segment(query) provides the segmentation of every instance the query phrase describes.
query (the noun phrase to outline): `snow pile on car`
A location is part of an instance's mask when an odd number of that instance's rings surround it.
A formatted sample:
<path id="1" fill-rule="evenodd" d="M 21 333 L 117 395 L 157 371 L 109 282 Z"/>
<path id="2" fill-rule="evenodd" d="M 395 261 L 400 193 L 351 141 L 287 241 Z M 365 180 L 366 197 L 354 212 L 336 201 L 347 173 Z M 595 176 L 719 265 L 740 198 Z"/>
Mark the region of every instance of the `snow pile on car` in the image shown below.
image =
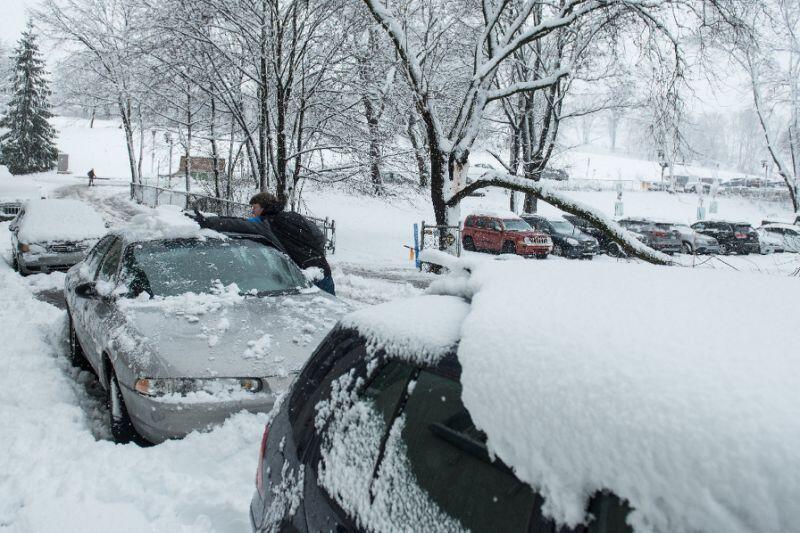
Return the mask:
<path id="1" fill-rule="evenodd" d="M 60 241 L 68 241 L 72 242 L 99 238 L 108 232 L 101 216 L 88 204 L 76 200 L 62 199 L 49 199 L 45 200 L 31 200 L 25 203 L 25 215 L 21 222 L 18 237 L 21 243 L 36 243 Z"/>
<path id="2" fill-rule="evenodd" d="M 628 519 L 637 531 L 684 532 L 694 531 L 767 532 L 798 531 L 795 506 L 800 499 L 800 416 L 800 361 L 797 357 L 795 302 L 800 301 L 800 286 L 786 278 L 727 272 L 616 264 L 586 266 L 562 262 L 484 262 L 472 265 L 470 278 L 471 306 L 461 328 L 458 356 L 462 366 L 463 400 L 478 427 L 487 432 L 489 449 L 546 498 L 545 511 L 562 523 L 573 525 L 586 521 L 587 499 L 604 488 L 629 501 L 634 510 Z"/>
<path id="3" fill-rule="evenodd" d="M 434 362 L 453 349 L 458 340 L 461 323 L 469 310 L 469 304 L 459 297 L 431 295 L 393 301 L 376 307 L 365 308 L 349 314 L 342 319 L 341 323 L 343 327 L 356 329 L 368 342 L 369 350 L 384 350 L 387 354 L 401 357 L 414 356 L 421 362 Z"/>
<path id="4" fill-rule="evenodd" d="M 122 230 L 123 235 L 130 241 L 158 240 L 163 239 L 200 238 L 210 237 L 219 238 L 225 238 L 222 234 L 206 229 L 202 229 L 196 221 L 183 214 L 180 207 L 171 205 L 161 205 L 146 213 L 135 215 Z"/>

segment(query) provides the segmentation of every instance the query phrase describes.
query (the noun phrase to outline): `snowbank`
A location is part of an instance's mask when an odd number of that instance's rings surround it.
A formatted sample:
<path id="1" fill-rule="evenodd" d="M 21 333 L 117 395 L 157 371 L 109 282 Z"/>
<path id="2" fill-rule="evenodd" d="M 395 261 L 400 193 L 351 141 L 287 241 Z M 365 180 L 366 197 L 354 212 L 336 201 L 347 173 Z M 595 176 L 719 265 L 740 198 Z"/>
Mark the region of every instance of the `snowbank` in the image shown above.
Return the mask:
<path id="1" fill-rule="evenodd" d="M 800 368 L 794 335 L 800 286 L 787 278 L 630 264 L 585 265 L 565 262 L 514 262 L 483 262 L 473 266 L 470 282 L 474 289 L 470 311 L 463 324 L 458 352 L 462 367 L 463 399 L 477 425 L 487 433 L 489 449 L 514 469 L 519 478 L 538 488 L 546 499 L 546 511 L 561 522 L 575 524 L 585 519 L 586 499 L 598 490 L 607 489 L 628 500 L 635 510 L 629 518 L 638 531 L 773 532 L 800 531 L 795 518 L 796 502 L 800 500 L 800 450 L 800 419 L 796 414 L 800 395 Z M 657 307 L 658 313 L 643 312 L 644 307 Z"/>
<path id="2" fill-rule="evenodd" d="M 79 372 L 66 362 L 66 312 L 34 299 L 25 283 L 0 260 L 0 294 L 13 305 L 0 306 L 0 441 L 0 529 L 12 532 L 34 532 L 55 531 L 77 533 L 114 530 L 120 532 L 238 532 L 250 530 L 248 513 L 259 444 L 267 416 L 239 413 L 208 433 L 193 433 L 180 441 L 172 441 L 150 448 L 114 444 L 107 439 L 107 412 L 102 398 L 84 384 L 95 382 L 87 372 Z M 0 254 L 8 258 L 8 240 L 0 240 Z M 0 232 L 6 232 L 8 223 L 0 224 Z"/>
<path id="3" fill-rule="evenodd" d="M 103 219 L 90 205 L 76 200 L 56 199 L 30 200 L 25 203 L 25 215 L 22 220 L 18 236 L 20 241 L 24 243 L 35 243 L 61 241 L 79 241 L 91 239 L 98 239 L 107 233 Z"/>

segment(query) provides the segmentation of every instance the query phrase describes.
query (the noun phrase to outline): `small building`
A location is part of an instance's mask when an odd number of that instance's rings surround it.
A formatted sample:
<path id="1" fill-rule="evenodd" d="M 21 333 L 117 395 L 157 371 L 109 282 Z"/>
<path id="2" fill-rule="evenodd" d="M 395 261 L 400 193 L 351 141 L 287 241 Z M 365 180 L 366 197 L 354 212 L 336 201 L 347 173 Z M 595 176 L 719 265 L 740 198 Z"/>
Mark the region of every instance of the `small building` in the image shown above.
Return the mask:
<path id="1" fill-rule="evenodd" d="M 211 180 L 214 176 L 214 157 L 209 157 L 191 156 L 191 176 L 196 179 L 205 180 Z M 217 168 L 221 176 L 225 172 L 226 166 L 226 160 L 222 158 L 217 158 Z M 187 166 L 186 156 L 181 156 L 179 166 L 178 173 L 181 175 L 185 173 Z"/>

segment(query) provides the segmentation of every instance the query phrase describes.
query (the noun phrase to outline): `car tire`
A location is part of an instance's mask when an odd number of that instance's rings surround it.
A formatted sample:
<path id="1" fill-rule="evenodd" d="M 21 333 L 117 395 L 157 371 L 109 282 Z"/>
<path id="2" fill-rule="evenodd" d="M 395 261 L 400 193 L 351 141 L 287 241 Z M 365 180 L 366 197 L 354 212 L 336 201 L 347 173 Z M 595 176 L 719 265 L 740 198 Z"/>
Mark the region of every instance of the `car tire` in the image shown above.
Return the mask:
<path id="1" fill-rule="evenodd" d="M 511 254 L 515 254 L 516 252 L 516 248 L 515 243 L 514 243 L 510 241 L 506 241 L 503 245 L 501 251 L 501 253 Z"/>
<path id="2" fill-rule="evenodd" d="M 730 255 L 730 249 L 728 245 L 727 244 L 723 244 L 721 243 L 719 247 L 720 252 L 720 255 Z"/>
<path id="3" fill-rule="evenodd" d="M 463 246 L 464 250 L 469 251 L 476 251 L 476 249 L 474 241 L 472 237 L 467 236 L 463 240 Z"/>
<path id="4" fill-rule="evenodd" d="M 557 244 L 555 245 L 554 246 L 552 252 L 553 255 L 559 256 L 563 256 L 563 250 L 561 246 Z"/>
<path id="5" fill-rule="evenodd" d="M 682 250 L 684 254 L 692 255 L 694 254 L 694 250 L 691 244 L 687 242 L 683 242 L 682 245 Z"/>
<path id="6" fill-rule="evenodd" d="M 543 260 L 547 259 L 548 255 L 549 254 L 536 254 L 536 258 L 542 260 Z"/>
<path id="7" fill-rule="evenodd" d="M 19 263 L 16 254 L 12 254 L 12 262 L 11 266 L 14 272 L 19 272 Z"/>
<path id="8" fill-rule="evenodd" d="M 124 444 L 133 442 L 137 444 L 143 444 L 144 440 L 135 429 L 132 423 L 126 406 L 120 388 L 116 375 L 111 367 L 109 378 L 109 383 L 107 391 L 107 405 L 109 413 L 109 423 L 112 436 L 115 443 Z"/>
<path id="9" fill-rule="evenodd" d="M 74 366 L 83 370 L 94 371 L 88 361 L 77 337 L 71 313 L 68 310 L 68 337 L 69 349 L 68 356 L 70 363 Z"/>
<path id="10" fill-rule="evenodd" d="M 626 255 L 620 244 L 616 242 L 611 242 L 608 246 L 607 251 L 608 255 L 617 258 L 622 258 L 626 256 Z"/>

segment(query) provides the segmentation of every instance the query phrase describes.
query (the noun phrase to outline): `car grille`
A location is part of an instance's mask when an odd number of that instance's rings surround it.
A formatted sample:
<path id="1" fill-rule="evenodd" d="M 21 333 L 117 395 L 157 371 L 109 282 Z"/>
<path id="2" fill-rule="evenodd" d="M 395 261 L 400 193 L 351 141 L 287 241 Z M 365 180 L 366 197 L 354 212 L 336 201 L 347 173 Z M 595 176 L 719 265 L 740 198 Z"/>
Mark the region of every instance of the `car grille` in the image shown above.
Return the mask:
<path id="1" fill-rule="evenodd" d="M 3 215 L 12 216 L 10 215 L 16 216 L 19 212 L 21 208 L 21 205 L 16 203 L 7 203 L 5 204 L 0 204 L 0 211 Z"/>
<path id="2" fill-rule="evenodd" d="M 81 252 L 86 250 L 88 246 L 84 243 L 60 243 L 47 246 L 48 251 L 56 253 L 68 253 Z"/>
<path id="3" fill-rule="evenodd" d="M 535 244 L 549 244 L 549 237 L 548 237 L 544 235 L 539 235 L 531 238 L 531 242 Z"/>

